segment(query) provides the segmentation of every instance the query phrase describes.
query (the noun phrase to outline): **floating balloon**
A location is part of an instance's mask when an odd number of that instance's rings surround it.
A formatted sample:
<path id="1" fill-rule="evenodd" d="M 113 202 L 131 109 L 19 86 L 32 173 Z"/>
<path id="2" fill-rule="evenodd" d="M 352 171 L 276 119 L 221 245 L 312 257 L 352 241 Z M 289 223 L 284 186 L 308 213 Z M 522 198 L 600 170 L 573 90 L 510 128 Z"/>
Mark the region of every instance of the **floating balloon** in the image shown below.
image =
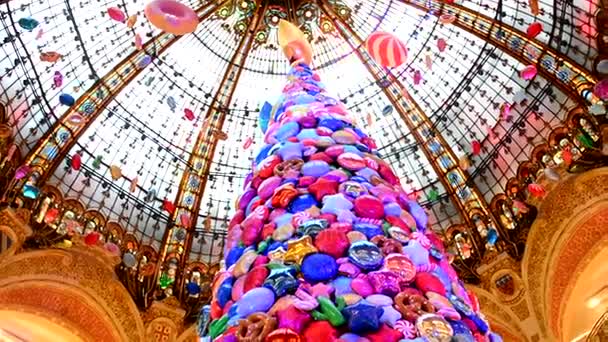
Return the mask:
<path id="1" fill-rule="evenodd" d="M 443 24 L 452 24 L 456 19 L 456 18 L 453 14 L 449 13 L 447 13 L 439 16 L 439 22 Z"/>
<path id="2" fill-rule="evenodd" d="M 531 14 L 535 16 L 539 15 L 540 13 L 539 5 L 538 0 L 528 0 L 528 3 L 530 7 Z"/>
<path id="3" fill-rule="evenodd" d="M 425 57 L 425 64 L 428 70 L 432 70 L 432 64 L 433 64 L 432 60 L 432 56 L 427 54 Z"/>
<path id="4" fill-rule="evenodd" d="M 279 45 L 290 62 L 300 61 L 310 65 L 312 64 L 312 49 L 304 34 L 293 24 L 285 20 L 281 19 L 279 22 L 278 39 Z"/>
<path id="5" fill-rule="evenodd" d="M 81 155 L 77 153 L 72 156 L 72 158 L 70 164 L 72 168 L 72 169 L 77 171 L 80 170 L 82 162 L 81 159 Z"/>
<path id="6" fill-rule="evenodd" d="M 177 35 L 184 35 L 195 31 L 199 21 L 196 13 L 189 7 L 179 2 L 172 0 L 155 0 L 148 3 L 143 12 L 152 25 L 166 32 Z"/>
<path id="7" fill-rule="evenodd" d="M 386 32 L 373 32 L 367 39 L 365 43 L 366 44 L 366 48 L 370 55 L 376 62 L 385 67 L 396 67 L 401 65 L 406 62 L 407 56 L 407 49 L 403 43 L 398 38 L 391 34 Z"/>
<path id="8" fill-rule="evenodd" d="M 25 17 L 27 18 L 22 18 L 18 20 L 18 24 L 23 28 L 31 32 L 32 31 L 39 25 L 39 22 L 36 20 L 30 17 Z"/>
<path id="9" fill-rule="evenodd" d="M 187 108 L 184 108 L 184 115 L 187 120 L 192 121 L 195 119 L 195 116 L 193 111 Z"/>
<path id="10" fill-rule="evenodd" d="M 135 36 L 134 40 L 136 49 L 139 50 L 141 50 L 143 47 L 142 39 L 138 32 Z"/>
<path id="11" fill-rule="evenodd" d="M 107 12 L 111 19 L 123 23 L 126 21 L 126 16 L 122 10 L 117 7 L 109 7 L 107 10 Z"/>
<path id="12" fill-rule="evenodd" d="M 446 41 L 442 38 L 439 38 L 437 41 L 437 45 L 438 49 L 440 52 L 444 52 L 447 46 L 447 45 Z"/>
<path id="13" fill-rule="evenodd" d="M 137 16 L 135 15 L 131 15 L 127 20 L 127 22 L 126 23 L 128 28 L 133 28 L 135 25 L 137 21 Z"/>
<path id="14" fill-rule="evenodd" d="M 481 143 L 477 140 L 473 140 L 471 143 L 472 154 L 475 155 L 479 155 L 481 151 Z"/>
<path id="15" fill-rule="evenodd" d="M 538 22 L 534 22 L 529 25 L 526 32 L 527 36 L 529 39 L 533 39 L 536 37 L 543 31 L 543 27 L 542 23 Z"/>
<path id="16" fill-rule="evenodd" d="M 414 85 L 419 85 L 422 80 L 422 75 L 420 71 L 418 70 L 416 70 L 413 77 Z"/>
<path id="17" fill-rule="evenodd" d="M 520 71 L 520 77 L 525 80 L 530 80 L 534 78 L 535 77 L 537 73 L 537 69 L 535 65 L 529 65 Z"/>
<path id="18" fill-rule="evenodd" d="M 53 77 L 53 82 L 55 87 L 58 88 L 62 86 L 63 82 L 63 76 L 59 71 L 55 71 Z"/>
<path id="19" fill-rule="evenodd" d="M 112 179 L 116 181 L 122 177 L 122 171 L 120 167 L 115 165 L 113 165 L 110 167 L 110 171 Z"/>
<path id="20" fill-rule="evenodd" d="M 163 210 L 167 211 L 169 214 L 173 215 L 174 212 L 176 208 L 174 204 L 170 201 L 164 198 L 162 206 Z"/>
<path id="21" fill-rule="evenodd" d="M 44 52 L 40 54 L 40 60 L 46 62 L 54 63 L 58 61 L 62 56 L 62 55 L 56 52 L 50 51 L 52 52 Z"/>
<path id="22" fill-rule="evenodd" d="M 67 106 L 71 106 L 74 105 L 75 101 L 75 100 L 71 95 L 67 94 L 63 93 L 65 94 L 61 94 L 59 98 L 60 103 Z"/>

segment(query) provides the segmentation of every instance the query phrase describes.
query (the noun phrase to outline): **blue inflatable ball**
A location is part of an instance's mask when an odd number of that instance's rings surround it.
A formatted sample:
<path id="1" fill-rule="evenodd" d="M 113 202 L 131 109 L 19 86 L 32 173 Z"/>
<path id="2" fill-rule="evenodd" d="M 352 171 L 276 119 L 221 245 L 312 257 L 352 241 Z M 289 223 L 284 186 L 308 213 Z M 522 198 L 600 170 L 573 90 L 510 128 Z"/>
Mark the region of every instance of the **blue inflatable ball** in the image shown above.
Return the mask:
<path id="1" fill-rule="evenodd" d="M 383 235 L 384 233 L 383 229 L 380 227 L 376 225 L 365 223 L 358 223 L 353 226 L 353 230 L 363 233 L 367 238 L 369 240 L 378 235 Z"/>
<path id="2" fill-rule="evenodd" d="M 305 129 L 301 130 L 297 136 L 298 140 L 301 141 L 307 139 L 313 139 L 315 140 L 319 138 L 319 136 L 316 130 L 317 129 L 312 129 L 308 128 L 310 129 Z"/>
<path id="3" fill-rule="evenodd" d="M 401 213 L 401 207 L 395 202 L 389 202 L 384 205 L 384 211 L 386 216 L 394 216 L 399 217 Z"/>
<path id="4" fill-rule="evenodd" d="M 272 106 L 269 102 L 265 102 L 262 107 L 259 114 L 258 119 L 259 124 L 262 131 L 264 133 L 267 131 L 270 118 L 272 110 Z"/>
<path id="5" fill-rule="evenodd" d="M 279 121 L 278 119 L 280 115 L 284 112 L 285 108 L 285 107 L 281 105 L 282 106 L 278 107 L 275 113 L 274 118 L 274 122 L 278 122 Z"/>
<path id="6" fill-rule="evenodd" d="M 236 314 L 241 317 L 246 317 L 253 313 L 258 312 L 267 312 L 274 303 L 275 301 L 275 296 L 274 291 L 270 289 L 265 287 L 259 287 L 250 290 L 241 297 L 236 303 L 237 307 Z"/>
<path id="7" fill-rule="evenodd" d="M 317 205 L 317 202 L 314 196 L 310 194 L 302 194 L 294 199 L 289 205 L 287 210 L 291 213 L 301 212 L 313 206 Z"/>
<path id="8" fill-rule="evenodd" d="M 473 337 L 472 333 L 466 324 L 461 321 L 454 321 L 450 320 L 448 321 L 452 328 L 454 332 L 454 335 L 463 335 Z"/>
<path id="9" fill-rule="evenodd" d="M 287 140 L 289 138 L 298 134 L 300 130 L 299 124 L 297 122 L 293 121 L 282 125 L 278 129 L 275 134 L 275 137 L 278 141 L 283 142 Z"/>
<path id="10" fill-rule="evenodd" d="M 337 274 L 338 270 L 338 266 L 335 259 L 329 255 L 321 253 L 314 253 L 305 257 L 302 263 L 301 272 L 307 282 L 316 283 L 333 279 Z"/>
<path id="11" fill-rule="evenodd" d="M 225 260 L 226 268 L 228 268 L 237 262 L 238 260 L 242 255 L 246 247 L 236 246 L 231 249 L 230 250 L 226 256 Z"/>
<path id="12" fill-rule="evenodd" d="M 64 93 L 59 96 L 59 100 L 61 104 L 68 106 L 70 106 L 74 105 L 75 101 L 75 100 L 71 95 L 67 94 Z"/>
<path id="13" fill-rule="evenodd" d="M 355 144 L 356 149 L 362 152 L 369 153 L 370 151 L 369 147 L 367 145 L 358 142 L 358 143 Z"/>
<path id="14" fill-rule="evenodd" d="M 331 117 L 327 116 L 323 116 L 319 121 L 318 126 L 322 127 L 326 127 L 334 131 L 337 131 L 342 129 L 345 125 L 345 123 L 341 120 Z"/>
<path id="15" fill-rule="evenodd" d="M 215 298 L 216 298 L 220 307 L 223 308 L 226 304 L 231 298 L 231 295 L 232 287 L 234 279 L 233 277 L 228 277 L 230 278 L 225 279 L 219 287 L 216 294 Z"/>
<path id="16" fill-rule="evenodd" d="M 388 105 L 383 108 L 382 113 L 385 117 L 386 116 L 392 113 L 393 111 L 393 107 L 392 105 Z"/>
<path id="17" fill-rule="evenodd" d="M 489 328 L 488 324 L 481 318 L 477 315 L 471 315 L 473 316 L 469 317 L 475 324 L 480 332 L 483 334 L 485 334 L 488 332 Z"/>
<path id="18" fill-rule="evenodd" d="M 358 127 L 354 126 L 356 127 L 352 127 L 353 131 L 361 138 L 364 138 L 369 136 Z"/>
<path id="19" fill-rule="evenodd" d="M 407 201 L 409 212 L 415 220 L 416 221 L 417 229 L 423 232 L 425 231 L 427 223 L 428 223 L 428 217 L 425 212 L 423 208 L 415 201 Z"/>
<path id="20" fill-rule="evenodd" d="M 351 153 L 355 154 L 359 156 L 363 156 L 363 154 L 356 146 L 352 145 L 343 145 L 345 154 L 346 153 Z"/>
<path id="21" fill-rule="evenodd" d="M 266 145 L 260 149 L 256 157 L 255 162 L 256 165 L 260 165 L 262 161 L 268 157 L 269 156 L 269 152 L 273 146 L 273 145 L 268 144 Z"/>
<path id="22" fill-rule="evenodd" d="M 311 160 L 302 165 L 301 172 L 304 176 L 309 176 L 318 177 L 322 176 L 326 174 L 331 170 L 330 165 L 326 162 L 322 160 Z"/>
<path id="23" fill-rule="evenodd" d="M 297 104 L 306 104 L 311 103 L 316 101 L 315 97 L 310 95 L 301 95 L 294 99 L 294 102 Z"/>
<path id="24" fill-rule="evenodd" d="M 278 241 L 274 241 L 269 245 L 267 249 L 268 253 L 269 253 L 277 249 L 282 247 L 283 246 L 282 242 Z"/>

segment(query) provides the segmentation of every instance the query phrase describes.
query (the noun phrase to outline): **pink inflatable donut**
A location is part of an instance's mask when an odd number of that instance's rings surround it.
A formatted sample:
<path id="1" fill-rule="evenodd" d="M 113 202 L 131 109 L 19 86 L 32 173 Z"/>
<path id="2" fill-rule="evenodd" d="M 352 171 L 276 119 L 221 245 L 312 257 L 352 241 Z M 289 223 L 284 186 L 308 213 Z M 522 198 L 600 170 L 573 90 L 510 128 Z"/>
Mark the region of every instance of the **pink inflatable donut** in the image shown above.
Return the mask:
<path id="1" fill-rule="evenodd" d="M 178 35 L 182 35 L 194 32 L 198 24 L 198 15 L 190 8 L 183 4 L 173 0 L 155 0 L 147 4 L 144 11 L 145 15 L 152 25 L 166 32 Z"/>

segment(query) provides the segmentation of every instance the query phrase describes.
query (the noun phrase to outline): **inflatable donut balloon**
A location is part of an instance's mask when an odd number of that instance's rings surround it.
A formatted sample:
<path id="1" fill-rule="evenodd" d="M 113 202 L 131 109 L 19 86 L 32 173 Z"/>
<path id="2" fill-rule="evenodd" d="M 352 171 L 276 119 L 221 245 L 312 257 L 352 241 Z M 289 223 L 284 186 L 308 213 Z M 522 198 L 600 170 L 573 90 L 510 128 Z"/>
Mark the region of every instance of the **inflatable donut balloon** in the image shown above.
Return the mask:
<path id="1" fill-rule="evenodd" d="M 197 14 L 190 8 L 183 4 L 173 0 L 155 0 L 147 4 L 144 11 L 145 15 L 152 25 L 166 32 L 178 35 L 183 35 L 194 32 L 199 22 Z"/>
<path id="2" fill-rule="evenodd" d="M 407 56 L 407 49 L 403 43 L 398 38 L 391 34 L 386 32 L 373 32 L 367 39 L 365 43 L 367 51 L 376 62 L 385 67 L 396 67 L 405 63 Z"/>

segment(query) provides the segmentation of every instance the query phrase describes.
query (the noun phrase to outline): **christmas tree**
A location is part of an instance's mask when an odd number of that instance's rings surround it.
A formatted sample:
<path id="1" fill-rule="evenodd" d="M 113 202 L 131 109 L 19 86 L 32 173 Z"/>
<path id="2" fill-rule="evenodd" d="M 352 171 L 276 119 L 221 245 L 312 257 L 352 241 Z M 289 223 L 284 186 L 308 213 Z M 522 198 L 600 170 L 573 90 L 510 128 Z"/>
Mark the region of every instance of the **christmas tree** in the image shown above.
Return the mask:
<path id="1" fill-rule="evenodd" d="M 290 24 L 282 21 L 279 41 L 292 65 L 282 95 L 274 106 L 266 103 L 260 112 L 260 125 L 265 134 L 265 145 L 257 154 L 251 175 L 246 180 L 245 192 L 239 197 L 237 211 L 230 223 L 225 253 L 224 268 L 214 279 L 211 306 L 203 309 L 198 329 L 206 341 L 442 341 L 499 341 L 480 312 L 477 298 L 466 289 L 449 263 L 441 242 L 427 227 L 427 218 L 423 209 L 402 189 L 399 179 L 378 153 L 373 139 L 357 127 L 343 104 L 327 94 L 319 76 L 310 68 L 311 50 L 303 35 Z"/>

